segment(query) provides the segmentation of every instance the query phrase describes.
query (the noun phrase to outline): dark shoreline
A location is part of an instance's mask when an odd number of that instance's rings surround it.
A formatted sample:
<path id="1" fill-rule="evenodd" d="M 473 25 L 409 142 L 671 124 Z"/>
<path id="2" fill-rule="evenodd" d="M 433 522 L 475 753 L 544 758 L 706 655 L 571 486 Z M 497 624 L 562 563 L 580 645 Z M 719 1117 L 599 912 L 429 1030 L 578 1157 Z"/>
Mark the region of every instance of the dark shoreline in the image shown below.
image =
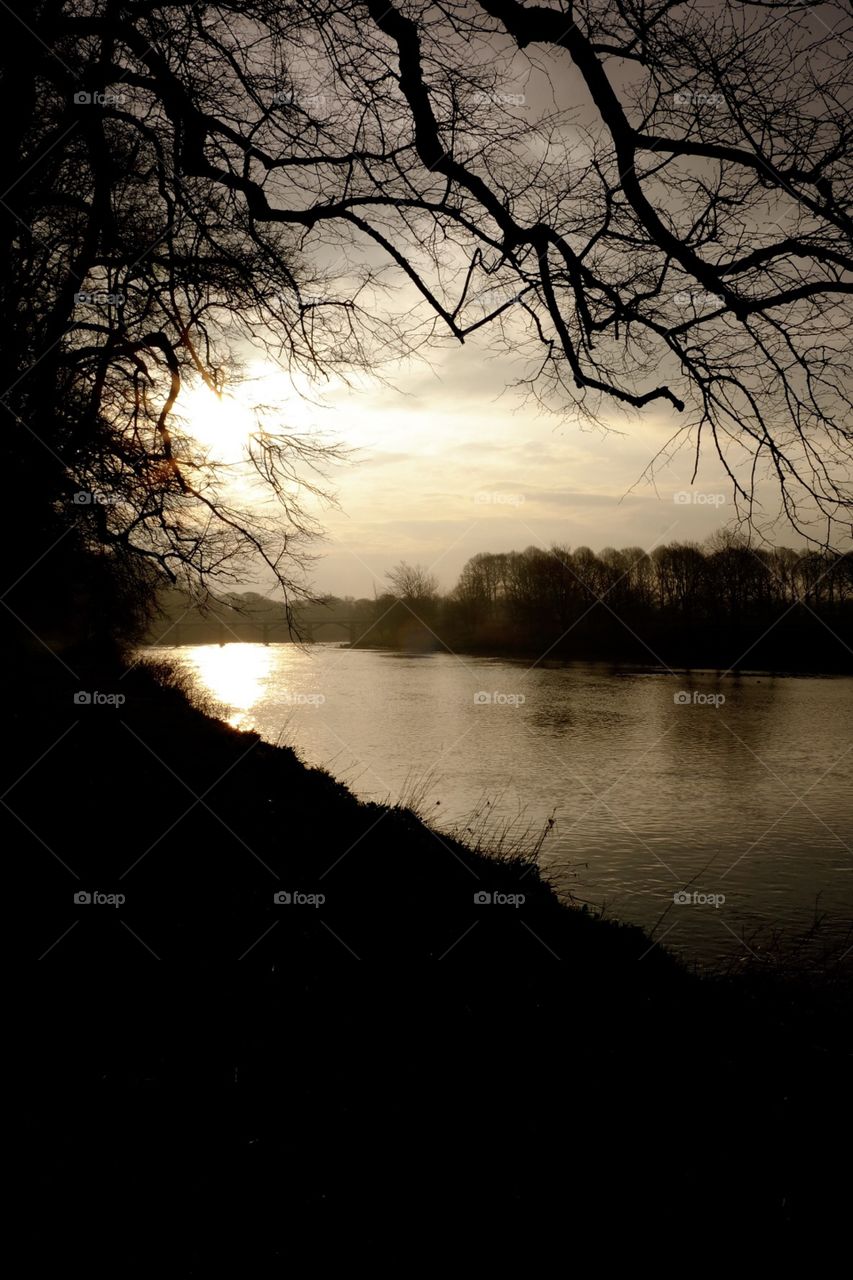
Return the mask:
<path id="1" fill-rule="evenodd" d="M 848 678 L 853 676 L 853 664 L 849 668 L 825 669 L 780 667 L 776 668 L 727 667 L 713 664 L 686 665 L 642 664 L 632 660 L 586 657 L 558 658 L 541 658 L 534 648 L 525 653 L 512 649 L 501 650 L 459 647 L 452 650 L 453 654 L 522 664 L 534 660 L 537 667 L 548 669 L 589 666 L 605 668 L 615 674 L 684 675 L 715 675 L 721 678 L 757 677 L 778 678 Z M 272 647 L 296 645 L 309 651 L 316 647 L 331 647 L 414 657 L 425 657 L 450 653 L 449 649 L 439 646 L 432 649 L 410 648 L 388 644 L 349 643 L 344 641 L 331 640 L 302 645 L 297 641 L 283 641 L 273 640 L 263 647 Z M 186 648 L 209 647 L 224 647 L 235 644 L 260 644 L 260 641 L 210 639 L 177 645 L 145 642 L 140 648 L 173 652 Z"/>
<path id="2" fill-rule="evenodd" d="M 704 664 L 690 665 L 641 664 L 635 661 L 588 657 L 554 658 L 540 658 L 535 648 L 525 652 L 510 649 L 500 650 L 458 647 L 453 649 L 453 654 L 523 664 L 533 660 L 536 666 L 548 669 L 589 666 L 606 669 L 614 674 L 684 675 L 699 674 L 715 675 L 721 678 L 755 677 L 782 678 L 841 678 L 853 676 L 853 668 L 833 670 L 801 668 L 728 668 L 723 665 Z M 450 652 L 440 647 L 427 651 L 406 648 L 402 646 L 361 644 L 352 645 L 344 643 L 339 647 L 374 652 L 389 652 L 409 656 L 428 656 Z"/>
<path id="3" fill-rule="evenodd" d="M 820 974 L 759 968 L 735 977 L 697 977 L 641 931 L 564 904 L 525 858 L 497 860 L 433 832 L 410 811 L 362 803 L 326 773 L 303 766 L 293 752 L 232 729 L 187 702 L 179 681 L 138 668 L 129 673 L 79 670 L 81 680 L 125 693 L 122 709 L 72 706 L 72 686 L 43 681 L 12 710 L 12 731 L 21 756 L 11 800 L 23 826 L 3 810 L 7 845 L 24 857 L 32 885 L 20 900 L 37 964 L 27 986 L 22 1091 L 35 1200 L 62 1206 L 61 1243 L 76 1220 L 117 1230 L 123 1276 L 152 1275 L 147 1231 L 127 1217 L 161 1221 L 163 1196 L 185 1217 L 206 1214 L 211 1225 L 201 1235 L 179 1231 L 171 1274 L 210 1274 L 226 1258 L 245 1274 L 279 1274 L 282 1214 L 321 1239 L 330 1214 L 375 1223 L 377 1248 L 387 1250 L 392 1224 L 457 1194 L 476 1223 L 496 1215 L 505 1239 L 530 1230 L 543 1214 L 582 1220 L 584 1230 L 647 1225 L 664 1206 L 671 1225 L 702 1232 L 714 1221 L 763 1241 L 816 1232 L 821 1244 L 843 1219 L 847 1193 L 834 1168 L 849 1123 L 850 983 L 834 968 Z M 72 904 L 73 891 L 95 887 L 128 895 L 122 909 Z M 323 909 L 273 903 L 273 889 L 325 892 Z M 478 891 L 525 894 L 523 909 L 473 904 Z M 710 1140 L 721 1126 L 750 1164 L 748 1180 L 732 1169 L 731 1143 Z M 447 1167 L 461 1133 L 470 1138 L 462 1165 Z"/>

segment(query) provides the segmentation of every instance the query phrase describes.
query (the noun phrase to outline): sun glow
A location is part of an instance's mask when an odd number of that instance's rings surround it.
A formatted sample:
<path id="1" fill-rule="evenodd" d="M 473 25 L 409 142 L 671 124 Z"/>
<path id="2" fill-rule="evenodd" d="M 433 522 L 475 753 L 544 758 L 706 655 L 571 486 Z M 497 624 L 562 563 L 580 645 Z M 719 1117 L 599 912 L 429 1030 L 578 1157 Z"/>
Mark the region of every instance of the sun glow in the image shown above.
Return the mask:
<path id="1" fill-rule="evenodd" d="M 312 435 L 325 425 L 318 420 L 329 407 L 318 404 L 309 387 L 300 387 L 292 375 L 266 360 L 251 361 L 242 377 L 218 395 L 200 380 L 182 388 L 176 407 L 177 417 L 187 434 L 206 451 L 209 461 L 215 464 L 237 464 L 246 461 L 252 437 L 264 432 L 270 435 Z"/>
<path id="2" fill-rule="evenodd" d="M 218 395 L 203 383 L 198 383 L 182 392 L 178 404 L 179 416 L 189 436 L 204 448 L 213 462 L 224 463 L 236 463 L 245 459 L 250 438 L 259 428 L 256 415 L 246 397 L 240 394 L 240 388 Z"/>

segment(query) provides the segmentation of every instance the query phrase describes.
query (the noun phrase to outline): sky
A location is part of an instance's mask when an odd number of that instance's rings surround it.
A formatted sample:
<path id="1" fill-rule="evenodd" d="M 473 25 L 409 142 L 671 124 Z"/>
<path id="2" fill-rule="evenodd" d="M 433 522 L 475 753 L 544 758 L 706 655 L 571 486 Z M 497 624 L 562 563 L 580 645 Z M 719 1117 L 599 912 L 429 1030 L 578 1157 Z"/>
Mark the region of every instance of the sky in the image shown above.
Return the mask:
<path id="1" fill-rule="evenodd" d="M 689 445 L 670 458 L 659 458 L 651 476 L 649 466 L 683 422 L 680 415 L 660 401 L 629 417 L 612 402 L 598 408 L 608 431 L 588 427 L 570 405 L 559 415 L 546 412 L 511 388 L 513 380 L 531 369 L 493 352 L 476 334 L 462 345 L 436 347 L 426 361 L 381 367 L 381 373 L 393 386 L 365 378 L 348 387 L 334 380 L 322 391 L 293 381 L 257 356 L 253 396 L 280 403 L 284 428 L 318 429 L 351 450 L 349 460 L 329 473 L 339 505 L 317 510 L 327 537 L 317 546 L 312 585 L 317 592 L 362 597 L 384 590 L 386 572 L 401 559 L 430 568 L 444 591 L 453 587 L 465 562 L 477 552 L 519 550 L 532 546 L 643 547 L 646 551 L 670 541 L 701 541 L 735 519 L 731 485 L 713 451 L 706 451 L 693 481 L 694 455 Z M 548 54 L 522 57 L 516 50 L 496 71 L 498 89 L 521 100 L 514 110 L 529 121 L 552 108 L 571 109 L 569 168 L 583 147 L 584 97 L 578 76 Z M 801 546 L 802 538 L 781 528 L 773 541 Z M 208 438 L 218 446 L 227 426 L 226 415 Z M 398 301 L 403 309 L 415 300 L 404 282 Z M 203 436 L 204 400 L 192 416 Z M 777 511 L 778 497 L 764 492 L 768 513 Z M 245 587 L 265 590 L 272 584 L 261 577 Z M 371 247 L 358 247 L 372 261 Z"/>
<path id="2" fill-rule="evenodd" d="M 431 568 L 444 591 L 453 587 L 466 560 L 480 551 L 522 550 L 529 546 L 652 547 L 670 541 L 702 540 L 734 518 L 730 487 L 714 457 L 706 457 L 692 486 L 693 453 L 689 448 L 656 464 L 652 478 L 648 466 L 679 424 L 678 415 L 656 406 L 628 418 L 612 409 L 611 430 L 590 429 L 570 408 L 560 415 L 543 411 L 511 386 L 515 372 L 509 362 L 471 341 L 431 353 L 430 361 L 390 369 L 394 387 L 367 380 L 349 389 L 338 382 L 324 391 L 296 395 L 289 377 L 262 359 L 249 368 L 254 379 L 237 397 L 278 402 L 285 427 L 318 431 L 344 445 L 351 453 L 328 473 L 338 504 L 314 507 L 325 532 L 311 576 L 317 592 L 360 597 L 385 589 L 384 574 L 401 559 Z M 210 397 L 203 392 L 189 408 L 191 426 L 219 450 L 251 428 L 251 416 L 234 404 L 211 415 Z M 262 575 L 246 589 L 266 586 Z"/>
<path id="3" fill-rule="evenodd" d="M 430 566 L 444 589 L 453 586 L 464 563 L 479 551 L 521 550 L 530 545 L 642 546 L 647 549 L 661 541 L 704 538 L 733 514 L 717 470 L 708 469 L 714 486 L 695 485 L 693 492 L 713 496 L 713 502 L 675 502 L 673 494 L 688 491 L 693 458 L 686 451 L 676 463 L 659 467 L 657 489 L 642 473 L 673 431 L 670 417 L 652 414 L 630 426 L 631 435 L 609 434 L 582 426 L 570 412 L 561 418 L 524 403 L 518 392 L 506 388 L 506 367 L 474 350 L 444 352 L 434 371 L 414 370 L 401 380 L 399 394 L 383 388 L 370 394 L 341 397 L 335 412 L 344 439 L 357 441 L 360 455 L 338 478 L 339 510 L 325 515 L 330 538 L 316 576 L 320 586 L 337 594 L 366 595 L 399 558 Z M 614 417 L 614 426 L 625 432 L 626 423 Z"/>

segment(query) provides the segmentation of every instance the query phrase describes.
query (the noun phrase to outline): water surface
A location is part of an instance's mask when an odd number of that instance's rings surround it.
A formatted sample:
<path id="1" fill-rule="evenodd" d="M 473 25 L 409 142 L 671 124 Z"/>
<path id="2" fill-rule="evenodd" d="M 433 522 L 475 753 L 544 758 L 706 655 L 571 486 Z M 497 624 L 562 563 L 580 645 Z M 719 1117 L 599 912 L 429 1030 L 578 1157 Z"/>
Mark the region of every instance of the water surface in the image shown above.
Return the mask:
<path id="1" fill-rule="evenodd" d="M 655 937 L 698 962 L 719 963 L 774 949 L 774 932 L 791 936 L 809 929 L 817 913 L 826 917 L 819 939 L 840 940 L 853 917 L 853 680 L 746 675 L 721 679 L 711 672 L 679 676 L 649 671 L 619 671 L 592 664 L 537 666 L 501 659 L 351 650 L 330 643 L 311 646 L 230 644 L 145 651 L 184 663 L 223 706 L 230 723 L 294 747 L 305 763 L 323 766 L 363 798 L 392 803 L 414 803 L 432 825 L 472 840 L 530 840 L 556 819 L 539 855 L 543 871 L 559 892 L 656 931 Z M 436 858 L 452 856 L 436 840 Z M 682 890 L 691 900 L 673 901 Z"/>

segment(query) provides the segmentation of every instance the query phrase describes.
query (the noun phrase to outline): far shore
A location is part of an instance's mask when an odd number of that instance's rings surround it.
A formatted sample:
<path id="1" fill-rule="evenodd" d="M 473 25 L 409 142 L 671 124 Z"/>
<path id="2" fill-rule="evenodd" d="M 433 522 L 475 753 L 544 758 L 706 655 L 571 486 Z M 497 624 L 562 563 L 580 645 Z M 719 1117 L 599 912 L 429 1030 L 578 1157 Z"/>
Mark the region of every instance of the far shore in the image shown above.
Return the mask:
<path id="1" fill-rule="evenodd" d="M 850 666 L 833 669 L 810 667 L 745 667 L 702 661 L 692 664 L 683 662 L 642 664 L 635 661 L 577 655 L 573 657 L 541 657 L 534 649 L 526 650 L 458 646 L 451 649 L 439 646 L 428 649 L 381 644 L 355 643 L 332 639 L 307 643 L 296 640 L 272 640 L 265 642 L 256 640 L 208 638 L 196 641 L 173 644 L 163 641 L 145 641 L 138 648 L 170 652 L 201 647 L 224 647 L 230 645 L 262 645 L 266 647 L 295 647 L 305 649 L 317 647 L 331 647 L 411 657 L 429 657 L 445 653 L 524 664 L 547 668 L 593 666 L 625 674 L 692 675 L 712 675 L 720 678 L 761 677 L 784 678 L 841 678 L 853 676 L 853 660 Z"/>

